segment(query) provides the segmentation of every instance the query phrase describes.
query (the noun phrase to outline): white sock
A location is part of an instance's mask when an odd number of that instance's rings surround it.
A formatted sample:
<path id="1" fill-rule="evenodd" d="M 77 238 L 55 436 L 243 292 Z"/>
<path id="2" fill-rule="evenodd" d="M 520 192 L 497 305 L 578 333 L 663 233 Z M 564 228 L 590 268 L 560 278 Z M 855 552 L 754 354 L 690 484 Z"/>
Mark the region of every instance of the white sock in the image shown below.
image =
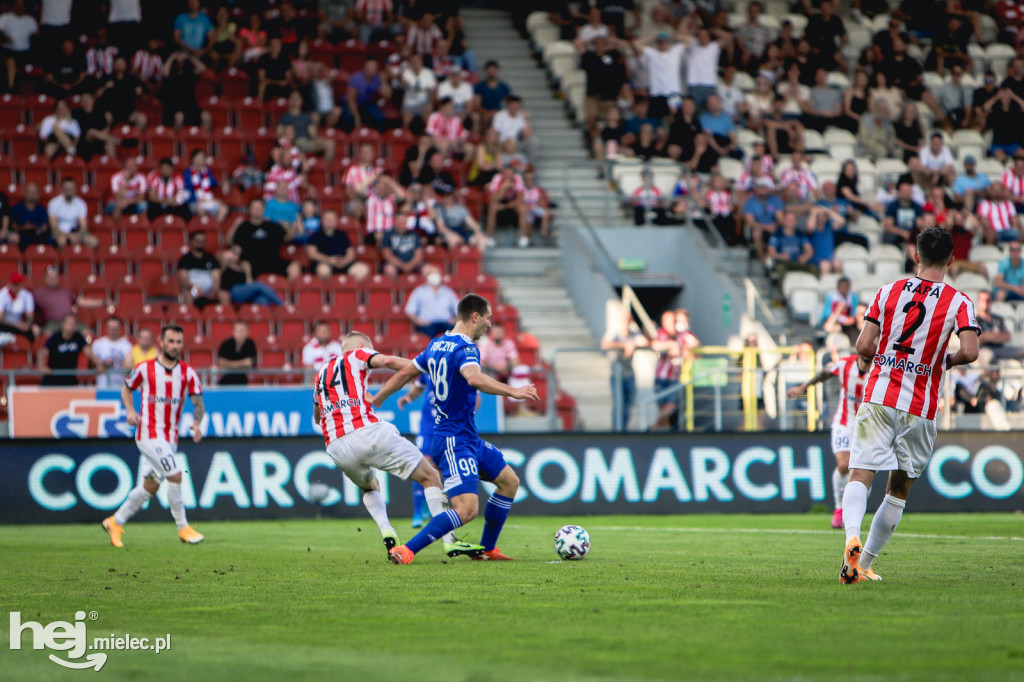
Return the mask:
<path id="1" fill-rule="evenodd" d="M 860 566 L 865 569 L 869 569 L 873 561 L 880 553 L 893 534 L 899 524 L 907 501 L 888 495 L 886 495 L 873 519 L 866 543 L 865 543 L 860 562 Z"/>
<path id="2" fill-rule="evenodd" d="M 143 505 L 151 499 L 152 495 L 145 490 L 142 486 L 138 486 L 131 491 L 128 497 L 118 510 L 114 513 L 114 521 L 119 525 L 123 525 L 142 508 Z"/>
<path id="3" fill-rule="evenodd" d="M 868 492 L 864 484 L 858 481 L 848 482 L 845 487 L 842 500 L 843 518 L 847 541 L 854 537 L 860 537 L 862 521 L 866 511 L 867 496 Z"/>
<path id="4" fill-rule="evenodd" d="M 832 478 L 832 482 L 834 490 L 835 508 L 842 510 L 842 499 L 845 488 L 849 480 L 849 469 L 846 474 L 841 474 L 837 468 L 833 471 Z"/>
<path id="5" fill-rule="evenodd" d="M 179 530 L 188 526 L 181 488 L 181 483 L 176 483 L 168 481 L 168 500 L 171 513 L 174 520 Z"/>
<path id="6" fill-rule="evenodd" d="M 449 508 L 447 497 L 440 488 L 432 487 L 424 487 L 424 494 L 427 505 L 432 517 L 441 514 Z M 458 541 L 453 532 L 449 532 L 442 537 L 444 542 L 452 543 Z"/>
<path id="7" fill-rule="evenodd" d="M 382 496 L 379 491 L 372 490 L 364 493 L 362 499 L 364 505 L 371 516 L 378 526 L 382 534 L 393 530 L 388 517 L 386 506 Z"/>

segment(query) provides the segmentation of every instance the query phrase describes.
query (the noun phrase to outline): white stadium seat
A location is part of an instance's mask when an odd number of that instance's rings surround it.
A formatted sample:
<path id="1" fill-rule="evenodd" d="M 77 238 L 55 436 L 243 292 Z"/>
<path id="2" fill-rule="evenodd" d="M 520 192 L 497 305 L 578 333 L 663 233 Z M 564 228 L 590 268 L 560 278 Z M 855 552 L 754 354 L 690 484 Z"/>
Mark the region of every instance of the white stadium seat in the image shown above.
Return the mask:
<path id="1" fill-rule="evenodd" d="M 816 322 L 822 305 L 820 291 L 816 288 L 799 288 L 794 290 L 788 298 L 789 309 L 794 318 L 807 321 L 812 323 Z"/>
<path id="2" fill-rule="evenodd" d="M 785 274 L 782 283 L 782 290 L 785 297 L 789 298 L 793 291 L 800 288 L 817 290 L 819 286 L 819 280 L 815 275 L 805 272 L 793 271 Z"/>

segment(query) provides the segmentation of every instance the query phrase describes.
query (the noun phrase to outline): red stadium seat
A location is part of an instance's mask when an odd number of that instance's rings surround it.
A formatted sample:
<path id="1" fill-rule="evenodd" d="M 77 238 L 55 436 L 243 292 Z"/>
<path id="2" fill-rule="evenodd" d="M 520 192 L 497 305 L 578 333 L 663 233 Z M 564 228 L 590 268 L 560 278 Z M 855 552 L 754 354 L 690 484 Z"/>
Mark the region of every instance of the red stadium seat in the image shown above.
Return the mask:
<path id="1" fill-rule="evenodd" d="M 149 329 L 157 337 L 165 319 L 163 313 L 154 306 L 148 304 L 143 306 L 136 316 L 128 321 L 129 325 L 133 326 L 135 336 L 142 329 Z"/>
<path id="2" fill-rule="evenodd" d="M 483 274 L 469 277 L 461 277 L 453 278 L 450 286 L 462 294 L 473 293 L 477 294 L 485 298 L 492 303 L 497 300 L 498 294 L 498 285 L 497 281 L 494 277 Z"/>
<path id="3" fill-rule="evenodd" d="M 298 262 L 303 270 L 308 269 L 309 261 L 304 247 L 292 244 L 288 244 L 282 246 L 278 254 L 288 262 Z"/>
<path id="4" fill-rule="evenodd" d="M 390 130 L 385 134 L 384 139 L 386 150 L 386 160 L 388 165 L 399 167 L 404 162 L 405 156 L 409 148 L 417 144 L 417 138 L 412 133 L 405 129 L 400 128 Z"/>
<path id="5" fill-rule="evenodd" d="M 178 148 L 178 133 L 171 128 L 160 125 L 148 130 L 144 136 L 148 150 L 148 156 L 155 159 L 166 158 L 177 159 L 179 155 Z"/>
<path id="6" fill-rule="evenodd" d="M 27 266 L 27 275 L 40 280 L 40 281 L 47 267 L 59 267 L 60 258 L 57 250 L 53 247 L 48 245 L 37 244 L 31 246 L 25 250 L 22 256 Z"/>
<path id="7" fill-rule="evenodd" d="M 232 67 L 219 75 L 219 80 L 221 88 L 221 96 L 230 103 L 244 98 L 248 95 L 250 86 L 250 80 L 248 74 L 237 68 Z"/>
<path id="8" fill-rule="evenodd" d="M 17 159 L 23 159 L 38 152 L 40 148 L 39 139 L 34 129 L 27 125 L 22 124 L 17 126 L 12 130 L 8 130 L 6 134 L 8 141 L 10 155 Z"/>
<path id="9" fill-rule="evenodd" d="M 95 275 L 89 275 L 79 288 L 79 295 L 85 298 L 104 300 L 110 299 L 110 293 L 106 285 L 106 278 Z"/>
<path id="10" fill-rule="evenodd" d="M 327 292 L 323 283 L 306 286 L 303 286 L 294 290 L 294 298 L 295 304 L 303 311 L 318 310 L 321 306 L 325 305 Z"/>
<path id="11" fill-rule="evenodd" d="M 45 117 L 54 113 L 56 101 L 52 97 L 42 94 L 37 94 L 26 99 L 26 110 L 28 114 L 29 123 L 33 125 L 39 125 Z"/>
<path id="12" fill-rule="evenodd" d="M 0 95 L 0 127 L 5 128 L 14 128 L 19 125 L 25 123 L 25 118 L 26 104 L 24 98 L 18 95 L 9 94 Z"/>
<path id="13" fill-rule="evenodd" d="M 496 303 L 492 303 L 492 318 L 495 323 L 501 323 L 506 329 L 508 338 L 515 338 L 519 332 L 519 327 L 518 312 L 515 307 L 507 304 Z"/>
<path id="14" fill-rule="evenodd" d="M 50 174 L 50 164 L 49 160 L 42 156 L 37 154 L 29 154 L 20 164 L 21 180 L 24 184 L 35 183 L 41 186 L 46 185 L 51 183 Z"/>
<path id="15" fill-rule="evenodd" d="M 328 41 L 320 38 L 317 38 L 310 43 L 310 49 L 309 56 L 310 60 L 320 62 L 332 68 L 336 66 L 337 55 L 338 51 L 336 47 Z"/>
<path id="16" fill-rule="evenodd" d="M 384 336 L 390 338 L 403 338 L 415 333 L 415 329 L 411 321 L 405 313 L 403 307 L 399 305 L 395 305 L 383 316 L 378 318 L 381 324 L 381 331 Z"/>
<path id="17" fill-rule="evenodd" d="M 114 158 L 106 156 L 95 157 L 89 162 L 88 167 L 92 180 L 92 184 L 97 187 L 104 188 L 110 187 L 112 177 L 120 170 L 121 166 L 120 161 Z"/>
<path id="18" fill-rule="evenodd" d="M 280 97 L 264 103 L 264 125 L 270 129 L 276 131 L 279 119 L 288 109 L 288 103 L 287 98 Z"/>
<path id="19" fill-rule="evenodd" d="M 382 138 L 379 132 L 370 128 L 364 127 L 353 130 L 349 137 L 352 158 L 358 158 L 358 150 L 361 145 L 366 144 L 370 144 L 374 145 L 375 151 L 375 158 L 380 158 L 383 156 L 382 149 Z"/>
<path id="20" fill-rule="evenodd" d="M 428 245 L 424 247 L 424 260 L 425 264 L 432 265 L 438 268 L 442 274 L 448 273 L 448 255 L 444 248 L 434 245 Z"/>
<path id="21" fill-rule="evenodd" d="M 7 244 L 0 244 L 0 282 L 4 282 L 4 287 L 12 274 L 20 272 L 24 275 L 23 268 L 23 263 L 20 251 L 17 247 L 13 247 Z"/>
<path id="22" fill-rule="evenodd" d="M 383 275 L 377 275 L 373 276 L 368 282 L 364 284 L 366 291 L 365 299 L 367 307 L 372 311 L 377 311 L 381 312 L 390 310 L 392 306 L 396 303 L 394 296 L 394 282 L 389 278 Z"/>
<path id="23" fill-rule="evenodd" d="M 208 155 L 212 155 L 211 133 L 200 127 L 193 126 L 184 129 L 180 132 L 179 137 L 181 151 L 183 159 L 189 159 L 194 151 L 198 149 L 203 151 Z"/>
<path id="24" fill-rule="evenodd" d="M 519 356 L 522 363 L 530 366 L 534 366 L 538 364 L 540 352 L 540 345 L 538 340 L 534 335 L 527 333 L 521 333 L 516 336 L 515 340 Z"/>
<path id="25" fill-rule="evenodd" d="M 157 247 L 148 246 L 141 250 L 136 252 L 136 271 L 140 280 L 147 283 L 168 274 L 168 260 L 172 253 L 176 256 L 179 252 L 169 252 L 165 246 Z"/>
<path id="26" fill-rule="evenodd" d="M 17 370 L 34 368 L 31 350 L 20 348 L 16 349 L 6 346 L 0 356 L 0 369 L 7 370 Z"/>
<path id="27" fill-rule="evenodd" d="M 349 320 L 347 332 L 357 331 L 372 337 L 379 333 L 376 322 L 376 316 L 368 306 L 359 306 Z"/>
<path id="28" fill-rule="evenodd" d="M 0 157 L 0 186 L 4 186 L 18 182 L 18 178 L 17 169 L 19 164 L 15 161 L 14 157 L 8 156 Z"/>
<path id="29" fill-rule="evenodd" d="M 277 144 L 277 139 L 272 130 L 265 128 L 254 129 L 254 132 L 249 134 L 249 143 L 257 166 L 264 167 L 269 161 L 272 148 Z"/>
<path id="30" fill-rule="evenodd" d="M 467 245 L 458 246 L 452 253 L 453 274 L 458 277 L 462 277 L 475 276 L 481 272 L 483 259 L 483 255 L 477 248 Z"/>
<path id="31" fill-rule="evenodd" d="M 68 177 L 74 178 L 79 185 L 85 185 L 90 183 L 88 170 L 86 164 L 81 158 L 71 155 L 64 155 L 58 157 L 51 165 L 53 180 L 59 182 Z M 100 187 L 105 191 L 110 185 Z"/>
<path id="32" fill-rule="evenodd" d="M 230 174 L 245 159 L 248 152 L 247 138 L 244 132 L 228 125 L 215 130 L 212 136 L 214 152 L 224 163 Z"/>
<path id="33" fill-rule="evenodd" d="M 320 303 L 315 306 L 304 307 L 300 305 L 287 304 L 274 309 L 275 317 L 277 321 L 278 336 L 283 344 L 293 344 L 304 337 L 309 331 L 306 321 L 310 311 L 319 310 L 324 304 Z"/>
<path id="34" fill-rule="evenodd" d="M 346 275 L 339 275 L 328 280 L 328 284 L 331 298 L 330 304 L 339 310 L 353 310 L 361 303 L 358 283 Z"/>
<path id="35" fill-rule="evenodd" d="M 197 82 L 195 91 L 197 100 L 209 102 L 210 99 L 216 99 L 216 95 L 218 91 L 218 74 L 212 71 L 206 71 L 200 75 Z"/>
<path id="36" fill-rule="evenodd" d="M 379 252 L 375 247 L 364 245 L 355 246 L 356 260 L 368 265 L 372 272 L 377 272 L 380 261 Z"/>
<path id="37" fill-rule="evenodd" d="M 256 131 L 264 126 L 264 106 L 262 102 L 255 98 L 251 97 L 245 97 L 242 101 L 237 103 L 235 107 L 235 111 L 237 127 L 245 133 L 250 136 Z"/>
<path id="38" fill-rule="evenodd" d="M 114 297 L 117 302 L 119 313 L 124 317 L 132 317 L 136 313 L 142 310 L 146 304 L 144 283 L 149 280 L 142 278 L 136 279 L 133 275 L 127 274 L 113 288 Z"/>
<path id="39" fill-rule="evenodd" d="M 337 46 L 337 63 L 339 68 L 350 73 L 361 70 L 368 54 L 368 49 L 366 45 L 354 39 L 350 39 Z"/>
<path id="40" fill-rule="evenodd" d="M 215 357 L 217 344 L 204 340 L 203 342 L 197 343 L 186 344 L 184 350 L 185 362 L 193 367 L 197 369 L 208 369 L 216 366 Z"/>
<path id="41" fill-rule="evenodd" d="M 106 249 L 99 250 L 97 254 L 97 259 L 104 277 L 111 281 L 116 281 L 126 274 L 130 274 L 131 270 L 130 262 L 125 250 L 117 246 L 113 246 Z"/>
<path id="42" fill-rule="evenodd" d="M 82 245 L 72 245 L 66 249 L 63 254 L 64 269 L 64 273 L 69 282 L 76 282 L 84 280 L 90 275 L 95 273 L 95 255 L 92 248 Z"/>

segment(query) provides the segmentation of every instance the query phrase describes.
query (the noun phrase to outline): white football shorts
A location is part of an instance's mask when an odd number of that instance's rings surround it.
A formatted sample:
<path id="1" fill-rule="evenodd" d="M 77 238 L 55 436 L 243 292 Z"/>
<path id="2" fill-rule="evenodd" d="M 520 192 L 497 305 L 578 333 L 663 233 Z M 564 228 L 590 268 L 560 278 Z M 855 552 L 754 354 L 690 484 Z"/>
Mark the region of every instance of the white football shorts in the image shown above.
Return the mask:
<path id="1" fill-rule="evenodd" d="M 374 468 L 388 472 L 406 481 L 423 459 L 423 454 L 410 442 L 403 437 L 394 425 L 388 422 L 379 422 L 358 429 L 351 433 L 345 435 L 328 445 L 327 452 L 349 479 L 358 486 L 365 489 L 370 487 L 375 477 Z"/>
<path id="2" fill-rule="evenodd" d="M 141 439 L 136 441 L 137 445 L 142 456 L 142 468 L 143 478 L 153 476 L 156 480 L 160 481 L 172 475 L 181 473 L 180 465 L 176 456 L 176 445 L 162 439 Z"/>
<path id="3" fill-rule="evenodd" d="M 850 452 L 854 432 L 851 424 L 843 425 L 833 423 L 831 427 L 831 437 L 832 451 L 834 455 L 840 452 Z"/>
<path id="4" fill-rule="evenodd" d="M 923 474 L 932 454 L 937 428 L 935 421 L 921 417 L 890 407 L 864 402 L 858 411 L 856 419 L 856 430 L 851 449 L 850 467 L 878 471 L 902 470 L 912 478 L 918 478 Z"/>

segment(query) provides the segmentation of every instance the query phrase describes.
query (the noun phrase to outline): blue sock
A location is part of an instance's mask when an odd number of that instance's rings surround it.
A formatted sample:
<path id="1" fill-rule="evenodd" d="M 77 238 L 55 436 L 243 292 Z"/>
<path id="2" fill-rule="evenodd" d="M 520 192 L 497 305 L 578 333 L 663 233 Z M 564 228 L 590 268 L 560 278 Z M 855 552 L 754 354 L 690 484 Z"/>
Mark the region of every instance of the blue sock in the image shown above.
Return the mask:
<path id="1" fill-rule="evenodd" d="M 430 514 L 426 507 L 426 502 L 422 485 L 417 482 L 413 481 L 412 488 L 413 518 L 416 519 L 430 518 Z"/>
<path id="2" fill-rule="evenodd" d="M 453 510 L 448 510 L 434 517 L 430 521 L 419 533 L 406 543 L 407 547 L 415 553 L 417 553 L 430 544 L 441 538 L 447 533 L 461 526 L 462 522 L 458 514 Z"/>
<path id="3" fill-rule="evenodd" d="M 481 543 L 487 552 L 494 549 L 499 535 L 511 509 L 513 499 L 495 493 L 491 496 L 485 509 L 484 519 L 485 523 L 481 539 Z"/>

